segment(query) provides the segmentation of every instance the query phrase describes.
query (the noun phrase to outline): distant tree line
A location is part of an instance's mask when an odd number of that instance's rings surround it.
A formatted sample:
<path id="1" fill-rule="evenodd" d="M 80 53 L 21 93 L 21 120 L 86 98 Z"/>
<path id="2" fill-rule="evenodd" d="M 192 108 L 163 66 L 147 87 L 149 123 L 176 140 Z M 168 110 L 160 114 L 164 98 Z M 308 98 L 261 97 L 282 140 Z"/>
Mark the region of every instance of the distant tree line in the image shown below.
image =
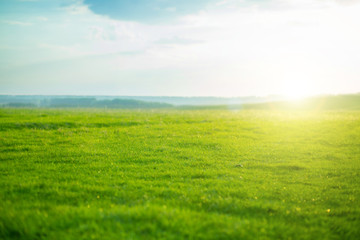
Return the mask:
<path id="1" fill-rule="evenodd" d="M 28 103 L 19 103 L 13 102 L 8 103 L 1 105 L 4 107 L 38 107 L 61 108 L 113 108 L 130 109 L 143 108 L 147 109 L 156 108 L 170 108 L 174 105 L 164 103 L 152 102 L 148 102 L 136 100 L 128 99 L 99 100 L 95 98 L 77 97 L 71 98 L 59 98 L 45 99 L 38 104 Z"/>
<path id="2" fill-rule="evenodd" d="M 19 108 L 32 108 L 36 107 L 61 108 L 103 108 L 126 109 L 147 109 L 172 108 L 186 110 L 230 110 L 253 109 L 303 110 L 360 110 L 360 94 L 345 94 L 343 95 L 328 95 L 312 97 L 294 102 L 281 100 L 276 101 L 244 103 L 240 104 L 214 104 L 202 105 L 203 101 L 200 99 L 199 105 L 173 105 L 168 103 L 145 101 L 135 99 L 117 98 L 111 99 L 91 97 L 73 96 L 22 96 L 0 95 L 0 107 Z M 153 97 L 153 99 L 164 99 L 167 97 Z"/>

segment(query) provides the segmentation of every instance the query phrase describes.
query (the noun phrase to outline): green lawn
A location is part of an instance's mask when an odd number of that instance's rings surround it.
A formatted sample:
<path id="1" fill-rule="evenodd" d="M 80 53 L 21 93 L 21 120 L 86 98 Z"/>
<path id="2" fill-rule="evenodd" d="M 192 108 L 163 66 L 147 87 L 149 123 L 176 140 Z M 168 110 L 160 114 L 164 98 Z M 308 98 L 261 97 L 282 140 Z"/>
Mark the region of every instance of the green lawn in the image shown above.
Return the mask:
<path id="1" fill-rule="evenodd" d="M 167 110 L 145 111 L 99 110 L 0 109 L 0 239 L 340 239 L 360 239 L 360 111 L 324 111 L 320 112 L 253 110 L 236 111 L 214 110 L 194 111 Z"/>

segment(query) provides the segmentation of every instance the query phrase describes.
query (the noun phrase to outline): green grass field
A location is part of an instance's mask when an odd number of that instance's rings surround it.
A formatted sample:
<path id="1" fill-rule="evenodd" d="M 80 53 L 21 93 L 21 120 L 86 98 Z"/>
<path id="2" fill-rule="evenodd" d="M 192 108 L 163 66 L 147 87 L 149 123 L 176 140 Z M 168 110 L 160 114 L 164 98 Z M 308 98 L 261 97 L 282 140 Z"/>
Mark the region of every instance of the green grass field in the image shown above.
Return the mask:
<path id="1" fill-rule="evenodd" d="M 220 110 L 187 111 L 175 110 L 138 111 L 134 110 L 22 109 L 0 109 L 0 239 L 360 239 L 360 111 L 281 111 L 259 110 L 230 111 Z"/>

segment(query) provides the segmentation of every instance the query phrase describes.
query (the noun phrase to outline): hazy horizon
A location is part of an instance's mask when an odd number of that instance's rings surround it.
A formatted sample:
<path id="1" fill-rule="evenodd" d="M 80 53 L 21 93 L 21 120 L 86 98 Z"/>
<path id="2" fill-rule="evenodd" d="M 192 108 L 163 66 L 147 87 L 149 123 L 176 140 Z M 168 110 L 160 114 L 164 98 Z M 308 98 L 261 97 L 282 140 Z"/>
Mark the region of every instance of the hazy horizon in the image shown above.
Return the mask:
<path id="1" fill-rule="evenodd" d="M 109 96 L 240 97 L 278 95 L 297 97 L 327 94 L 360 93 L 360 32 L 360 5 L 358 0 L 261 0 L 257 1 L 241 0 L 217 0 L 181 1 L 169 0 L 157 1 L 135 0 L 131 1 L 89 0 L 15 0 L 0 2 L 0 95 L 88 95 Z"/>
<path id="2" fill-rule="evenodd" d="M 278 94 L 256 95 L 243 95 L 233 96 L 211 95 L 122 95 L 100 94 L 60 94 L 62 93 L 56 94 L 24 94 L 0 93 L 0 96 L 38 96 L 49 97 L 53 96 L 58 97 L 64 96 L 77 97 L 122 97 L 120 98 L 129 97 L 137 97 L 162 98 L 263 98 L 278 97 L 282 97 L 287 99 L 292 98 L 284 94 Z M 324 96 L 328 96 L 351 95 L 356 95 L 360 94 L 360 92 L 352 92 L 348 93 L 325 93 L 313 94 L 304 96 L 300 96 L 294 99 L 299 99 L 315 97 Z"/>

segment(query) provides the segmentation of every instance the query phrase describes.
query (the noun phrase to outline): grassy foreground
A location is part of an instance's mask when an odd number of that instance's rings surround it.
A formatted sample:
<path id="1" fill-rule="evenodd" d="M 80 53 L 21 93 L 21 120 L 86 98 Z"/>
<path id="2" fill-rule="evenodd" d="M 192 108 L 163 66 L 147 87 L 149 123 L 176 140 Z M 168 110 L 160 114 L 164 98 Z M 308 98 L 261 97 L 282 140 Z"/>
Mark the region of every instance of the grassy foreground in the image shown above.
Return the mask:
<path id="1" fill-rule="evenodd" d="M 184 111 L 174 110 L 164 111 L 76 110 L 43 110 L 0 109 L 0 239 L 340 239 L 360 239 L 360 111 L 304 112 L 254 110 L 236 111 Z"/>

